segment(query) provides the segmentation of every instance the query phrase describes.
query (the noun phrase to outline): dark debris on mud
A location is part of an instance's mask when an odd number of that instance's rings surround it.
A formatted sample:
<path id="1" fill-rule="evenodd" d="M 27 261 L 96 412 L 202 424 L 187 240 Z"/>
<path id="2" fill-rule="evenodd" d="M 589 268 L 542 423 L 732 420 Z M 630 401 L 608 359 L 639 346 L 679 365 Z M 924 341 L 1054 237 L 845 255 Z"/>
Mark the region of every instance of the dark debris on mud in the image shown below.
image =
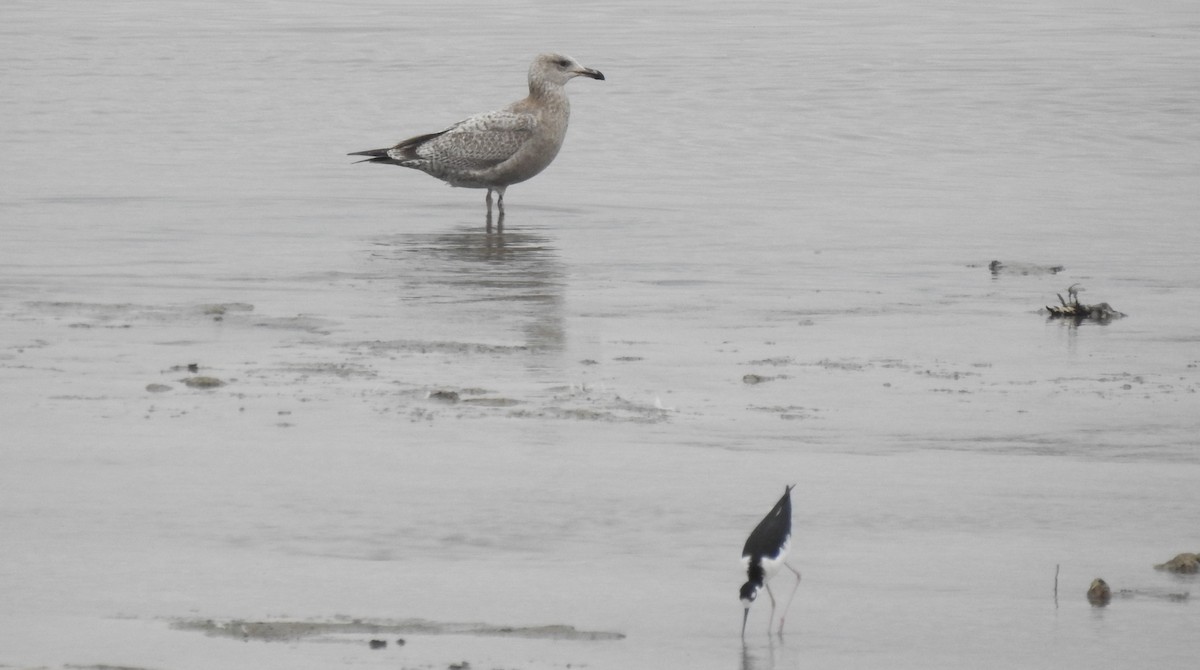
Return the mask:
<path id="1" fill-rule="evenodd" d="M 1121 318 L 1127 315 L 1114 309 L 1106 302 L 1102 302 L 1094 304 L 1084 304 L 1079 302 L 1077 294 L 1079 290 L 1076 284 L 1067 288 L 1069 299 L 1064 299 L 1061 294 L 1057 294 L 1060 304 L 1056 305 L 1046 306 L 1045 309 L 1051 319 L 1059 318 L 1072 320 L 1077 324 L 1086 320 L 1104 323 L 1114 319 Z"/>

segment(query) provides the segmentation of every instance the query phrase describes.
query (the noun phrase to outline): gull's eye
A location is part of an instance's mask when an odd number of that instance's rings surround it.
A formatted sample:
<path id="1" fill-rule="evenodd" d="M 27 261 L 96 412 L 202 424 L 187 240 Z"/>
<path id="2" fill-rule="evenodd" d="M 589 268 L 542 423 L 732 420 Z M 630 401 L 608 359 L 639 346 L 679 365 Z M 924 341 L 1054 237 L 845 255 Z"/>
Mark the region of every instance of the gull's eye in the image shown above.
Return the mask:
<path id="1" fill-rule="evenodd" d="M 570 61 L 566 59 L 560 59 L 555 62 L 561 68 L 565 68 L 570 65 Z"/>

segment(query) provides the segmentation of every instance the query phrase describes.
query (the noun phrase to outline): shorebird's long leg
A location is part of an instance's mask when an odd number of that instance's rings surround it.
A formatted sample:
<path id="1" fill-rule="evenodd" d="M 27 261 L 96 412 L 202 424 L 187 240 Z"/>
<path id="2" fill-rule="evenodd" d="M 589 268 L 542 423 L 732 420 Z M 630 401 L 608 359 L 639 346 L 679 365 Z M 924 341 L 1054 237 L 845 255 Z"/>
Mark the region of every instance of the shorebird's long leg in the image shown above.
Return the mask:
<path id="1" fill-rule="evenodd" d="M 488 187 L 485 199 L 487 209 L 488 217 L 491 218 L 492 206 L 492 189 Z"/>
<path id="2" fill-rule="evenodd" d="M 784 566 L 794 573 L 797 578 L 792 591 L 781 615 L 779 626 L 779 633 L 782 634 L 785 619 L 794 598 L 795 594 L 798 589 L 801 579 L 801 573 L 785 561 Z"/>
<path id="3" fill-rule="evenodd" d="M 770 589 L 769 584 L 765 584 L 765 589 L 767 592 L 771 603 L 771 607 L 770 614 L 768 620 L 768 626 L 767 630 L 769 635 L 771 628 L 771 623 L 773 620 L 774 614 L 776 607 L 776 602 Z"/>

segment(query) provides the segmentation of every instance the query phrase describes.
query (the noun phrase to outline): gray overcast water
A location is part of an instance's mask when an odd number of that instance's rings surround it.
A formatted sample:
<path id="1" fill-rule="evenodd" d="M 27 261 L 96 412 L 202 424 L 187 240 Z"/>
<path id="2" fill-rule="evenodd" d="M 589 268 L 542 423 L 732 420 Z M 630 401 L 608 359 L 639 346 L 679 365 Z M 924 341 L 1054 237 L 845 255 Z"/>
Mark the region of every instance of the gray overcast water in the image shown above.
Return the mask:
<path id="1" fill-rule="evenodd" d="M 1200 582 L 1151 567 L 1200 546 L 1196 509 L 1200 451 L 1200 3 L 1162 2 L 581 2 L 81 2 L 6 1 L 0 12 L 0 433 L 0 666 L 23 668 L 444 668 L 467 660 L 472 668 L 1171 668 L 1194 664 Z M 521 98 L 532 55 L 563 50 L 608 78 L 570 82 L 573 116 L 563 151 L 545 173 L 508 189 L 504 233 L 485 233 L 483 191 L 451 188 L 412 169 L 356 164 L 345 153 L 386 145 Z M 793 563 L 804 575 L 782 639 L 767 637 L 765 603 L 752 609 L 745 646 L 738 637 L 741 542 L 788 485 L 795 483 Z M 283 643 L 201 634 L 210 619 L 329 625 Z M 1083 303 L 1108 302 L 1127 318 L 1075 325 L 1038 312 L 1076 283 Z M 385 624 L 408 644 L 370 651 L 367 633 L 333 626 L 356 620 Z M 1108 608 L 1091 608 L 1083 593 L 1097 576 L 1119 591 Z M 225 382 L 208 390 L 183 383 L 199 375 Z"/>

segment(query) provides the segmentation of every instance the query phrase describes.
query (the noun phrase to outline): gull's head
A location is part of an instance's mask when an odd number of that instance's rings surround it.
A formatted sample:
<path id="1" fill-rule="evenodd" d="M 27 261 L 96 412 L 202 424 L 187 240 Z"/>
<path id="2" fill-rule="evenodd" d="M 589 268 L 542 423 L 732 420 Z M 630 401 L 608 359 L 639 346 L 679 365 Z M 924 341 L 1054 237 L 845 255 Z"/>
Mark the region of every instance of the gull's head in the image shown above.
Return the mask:
<path id="1" fill-rule="evenodd" d="M 536 83 L 556 85 L 563 85 L 572 78 L 583 76 L 603 81 L 605 77 L 600 71 L 582 66 L 572 57 L 554 53 L 543 53 L 536 57 L 530 67 L 529 79 L 532 86 Z"/>

